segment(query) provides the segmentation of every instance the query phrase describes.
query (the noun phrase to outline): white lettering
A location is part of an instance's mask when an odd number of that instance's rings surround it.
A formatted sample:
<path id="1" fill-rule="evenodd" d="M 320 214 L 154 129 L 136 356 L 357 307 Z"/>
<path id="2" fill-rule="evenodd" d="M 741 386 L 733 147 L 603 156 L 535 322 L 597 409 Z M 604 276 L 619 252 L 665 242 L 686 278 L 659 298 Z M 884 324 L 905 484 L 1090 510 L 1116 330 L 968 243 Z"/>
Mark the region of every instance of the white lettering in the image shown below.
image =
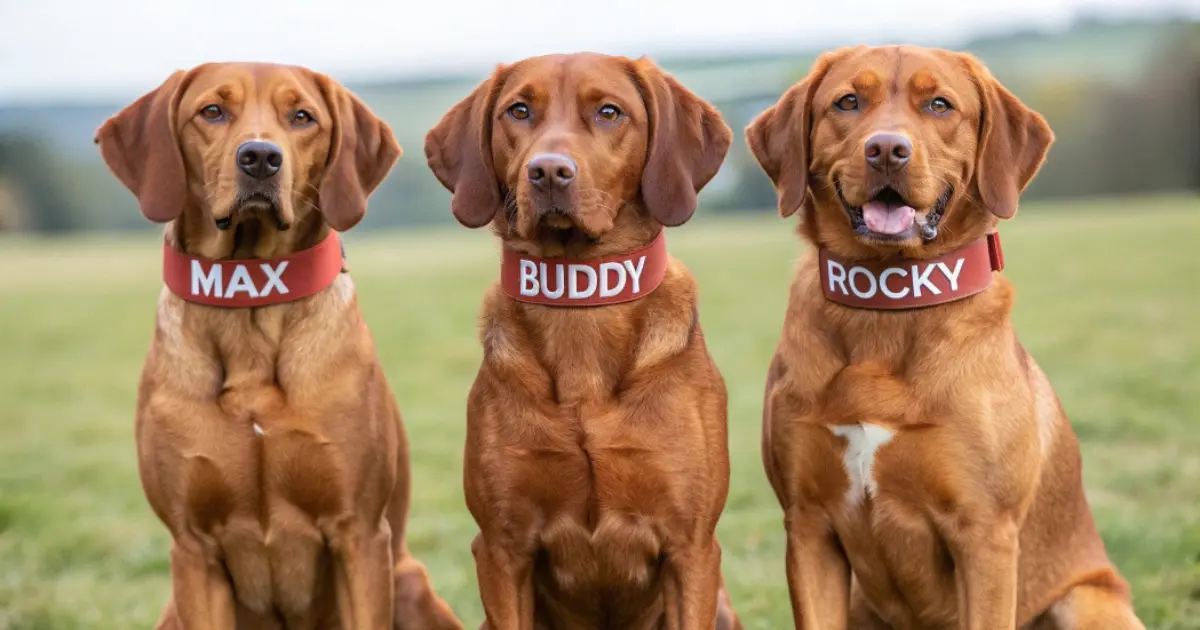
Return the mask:
<path id="1" fill-rule="evenodd" d="M 228 299 L 232 298 L 237 292 L 246 292 L 252 298 L 257 298 L 259 294 L 251 279 L 249 274 L 244 265 L 238 263 L 234 269 L 230 283 L 225 292 L 224 297 Z"/>
<path id="2" fill-rule="evenodd" d="M 632 283 L 633 293 L 636 294 L 640 293 L 640 277 L 643 271 L 646 257 L 643 255 L 638 260 L 636 268 L 630 260 L 622 261 L 632 279 Z"/>
<path id="3" fill-rule="evenodd" d="M 835 290 L 835 285 L 841 285 L 840 293 L 844 295 L 849 294 L 845 284 L 846 280 L 846 271 L 843 265 L 833 260 L 827 260 L 827 274 L 829 278 L 829 289 L 831 292 Z"/>
<path id="4" fill-rule="evenodd" d="M 884 295 L 892 299 L 900 299 L 905 297 L 910 290 L 908 286 L 904 286 L 901 291 L 894 291 L 889 288 L 888 283 L 889 276 L 896 275 L 903 277 L 908 275 L 907 271 L 902 268 L 891 267 L 882 272 L 879 278 L 879 286 Z"/>
<path id="5" fill-rule="evenodd" d="M 624 268 L 620 263 L 606 262 L 600 264 L 599 279 L 600 288 L 599 293 L 600 297 L 612 297 L 619 294 L 624 288 L 626 283 L 626 276 Z M 609 285 L 608 280 L 610 276 L 610 272 L 616 272 L 617 283 L 614 285 Z"/>
<path id="6" fill-rule="evenodd" d="M 276 268 L 272 268 L 270 264 L 264 263 L 260 264 L 260 267 L 267 276 L 267 281 L 260 293 L 260 297 L 264 297 L 268 295 L 273 288 L 281 295 L 289 293 L 289 289 L 282 281 L 281 276 L 288 265 L 288 261 L 282 261 Z"/>
<path id="7" fill-rule="evenodd" d="M 918 298 L 922 297 L 922 286 L 927 287 L 933 295 L 940 295 L 941 291 L 929 279 L 935 265 L 925 265 L 925 274 L 921 274 L 919 265 L 912 265 L 913 281 L 913 295 Z"/>
<path id="8" fill-rule="evenodd" d="M 565 289 L 564 266 L 560 264 L 555 265 L 557 276 L 557 290 L 551 292 L 549 285 L 547 267 L 546 263 L 540 263 L 541 278 L 542 284 L 542 294 L 549 299 L 557 299 L 562 297 Z"/>
<path id="9" fill-rule="evenodd" d="M 848 283 L 852 292 L 859 298 L 868 299 L 874 296 L 877 291 L 877 283 L 875 277 L 867 269 L 860 267 L 852 267 L 849 272 Z M 855 281 L 856 274 L 866 277 L 869 282 L 869 291 L 860 291 Z"/>
<path id="10" fill-rule="evenodd" d="M 589 265 L 572 264 L 568 266 L 569 287 L 569 291 L 568 295 L 570 299 L 582 299 L 590 297 L 596 291 L 598 280 L 596 271 Z M 586 290 L 580 290 L 577 281 L 581 272 L 588 278 L 588 284 Z"/>
<path id="11" fill-rule="evenodd" d="M 537 265 L 531 261 L 522 259 L 520 262 L 520 280 L 519 291 L 522 296 L 535 296 L 539 291 L 539 283 L 537 277 Z"/>
<path id="12" fill-rule="evenodd" d="M 950 282 L 951 291 L 958 291 L 958 280 L 965 258 L 959 258 L 956 263 L 952 273 L 946 264 L 941 262 L 937 263 L 943 274 Z"/>
<path id="13" fill-rule="evenodd" d="M 201 290 L 203 290 L 203 295 L 208 296 L 213 295 L 220 297 L 222 293 L 223 278 L 221 264 L 217 263 L 213 264 L 207 275 L 204 274 L 202 266 L 199 261 L 193 260 L 191 263 L 191 274 L 192 280 L 191 291 L 192 295 L 200 295 Z"/>

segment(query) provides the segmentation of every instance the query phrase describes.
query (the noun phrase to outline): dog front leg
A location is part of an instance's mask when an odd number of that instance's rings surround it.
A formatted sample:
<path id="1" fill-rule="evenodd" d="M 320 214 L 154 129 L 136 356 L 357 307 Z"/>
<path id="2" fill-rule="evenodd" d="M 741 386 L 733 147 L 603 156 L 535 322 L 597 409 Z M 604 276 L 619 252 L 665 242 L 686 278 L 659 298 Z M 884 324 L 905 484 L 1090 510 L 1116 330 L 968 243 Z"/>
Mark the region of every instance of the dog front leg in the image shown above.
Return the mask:
<path id="1" fill-rule="evenodd" d="M 485 626 L 491 630 L 533 630 L 535 615 L 534 592 L 532 580 L 532 565 L 530 559 L 516 554 L 502 545 L 490 544 L 481 534 L 473 541 L 472 550 L 476 565 L 481 598 L 486 618 Z"/>
<path id="2" fill-rule="evenodd" d="M 709 542 L 674 550 L 668 554 L 666 559 L 670 573 L 670 582 L 664 592 L 667 630 L 711 629 L 716 627 L 718 608 L 718 596 L 721 584 L 720 569 L 720 548 L 715 540 L 709 538 Z"/>
<path id="3" fill-rule="evenodd" d="M 214 553 L 207 553 L 198 541 L 176 541 L 170 553 L 174 610 L 180 630 L 230 630 L 236 626 L 235 598 L 226 571 Z"/>
<path id="4" fill-rule="evenodd" d="M 1019 546 L 1019 527 L 1011 521 L 991 522 L 979 519 L 980 524 L 949 530 L 947 538 L 956 566 L 956 580 L 959 626 L 963 630 L 1010 630 L 1015 628 L 1017 577 Z"/>
<path id="5" fill-rule="evenodd" d="M 785 518 L 787 537 L 786 571 L 796 630 L 846 630 L 851 586 L 849 562 L 834 535 L 819 515 L 799 509 L 789 509 Z"/>
<path id="6" fill-rule="evenodd" d="M 334 559 L 335 578 L 340 622 L 342 630 L 391 630 L 393 619 L 394 591 L 392 564 L 391 532 L 385 520 L 374 526 L 356 518 L 336 523 L 325 531 Z"/>

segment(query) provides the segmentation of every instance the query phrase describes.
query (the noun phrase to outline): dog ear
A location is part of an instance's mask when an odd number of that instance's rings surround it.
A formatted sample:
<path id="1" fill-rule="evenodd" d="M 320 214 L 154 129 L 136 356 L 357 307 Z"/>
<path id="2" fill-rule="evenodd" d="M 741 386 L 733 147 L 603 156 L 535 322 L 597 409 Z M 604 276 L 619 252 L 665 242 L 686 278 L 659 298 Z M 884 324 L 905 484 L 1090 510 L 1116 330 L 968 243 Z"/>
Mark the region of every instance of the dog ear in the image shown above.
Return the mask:
<path id="1" fill-rule="evenodd" d="M 178 104 L 189 77 L 187 71 L 176 71 L 157 88 L 145 94 L 103 123 L 96 132 L 94 143 L 98 145 L 104 162 L 116 178 L 134 194 L 145 217 L 154 222 L 165 223 L 173 220 L 179 216 L 186 201 L 187 184 L 184 163 L 177 134 L 176 123 Z"/>
<path id="2" fill-rule="evenodd" d="M 330 77 L 314 72 L 316 80 L 332 116 L 331 143 L 324 174 L 319 187 L 319 207 L 327 223 L 336 231 L 346 231 L 360 222 L 366 213 L 367 199 L 385 178 L 402 154 L 402 150 L 388 124 L 374 114 L 365 103 Z"/>
<path id="3" fill-rule="evenodd" d="M 476 228 L 489 224 L 503 206 L 500 185 L 493 164 L 491 142 L 493 124 L 492 112 L 507 69 L 499 65 L 491 77 L 478 85 L 472 93 L 451 108 L 426 135 L 425 150 L 428 165 L 440 183 L 452 193 L 451 208 L 456 221 L 467 227 Z"/>
<path id="4" fill-rule="evenodd" d="M 652 216 L 664 226 L 677 226 L 687 221 L 695 212 L 699 192 L 716 175 L 724 161 L 732 141 L 732 132 L 716 108 L 687 89 L 674 78 L 665 73 L 651 60 L 643 57 L 634 62 L 636 77 L 640 81 L 649 117 L 649 131 L 648 151 L 641 182 L 642 198 Z"/>
<path id="5" fill-rule="evenodd" d="M 979 192 L 979 198 L 992 214 L 1003 219 L 1013 218 L 1017 210 L 1019 197 L 1040 169 L 1054 139 L 1054 134 L 1043 117 L 1025 105 L 1014 95 L 1001 85 L 979 61 L 965 54 L 964 59 L 980 90 L 982 102 L 975 174 L 975 183 Z"/>
<path id="6" fill-rule="evenodd" d="M 751 153 L 776 188 L 779 200 L 779 212 L 782 217 L 790 217 L 804 204 L 808 191 L 808 177 L 810 160 L 813 98 L 818 87 L 834 61 L 842 52 L 824 53 L 818 58 L 808 76 L 787 90 L 777 102 L 757 116 L 745 130 L 746 140 Z"/>

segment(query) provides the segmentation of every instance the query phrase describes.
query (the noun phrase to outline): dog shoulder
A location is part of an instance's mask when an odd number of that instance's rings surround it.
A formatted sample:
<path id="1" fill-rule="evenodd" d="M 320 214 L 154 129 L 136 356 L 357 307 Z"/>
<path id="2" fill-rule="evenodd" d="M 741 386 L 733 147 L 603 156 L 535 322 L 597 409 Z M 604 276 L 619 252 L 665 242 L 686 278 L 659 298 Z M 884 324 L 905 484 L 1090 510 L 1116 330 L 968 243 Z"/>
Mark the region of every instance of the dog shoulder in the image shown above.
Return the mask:
<path id="1" fill-rule="evenodd" d="M 641 314 L 649 319 L 643 330 L 637 354 L 636 369 L 645 369 L 664 362 L 685 352 L 697 344 L 704 352 L 699 320 L 698 285 L 694 277 L 682 262 L 672 258 L 663 281 L 657 291 L 650 296 L 646 309 Z"/>

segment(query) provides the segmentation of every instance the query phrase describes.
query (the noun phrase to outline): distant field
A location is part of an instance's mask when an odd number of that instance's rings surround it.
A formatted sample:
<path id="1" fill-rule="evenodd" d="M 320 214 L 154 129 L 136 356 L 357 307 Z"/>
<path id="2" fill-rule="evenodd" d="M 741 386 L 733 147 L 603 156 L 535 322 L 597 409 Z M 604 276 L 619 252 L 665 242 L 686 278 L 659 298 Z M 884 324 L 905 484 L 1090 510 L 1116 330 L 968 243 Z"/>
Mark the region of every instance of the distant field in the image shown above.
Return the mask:
<path id="1" fill-rule="evenodd" d="M 136 471 L 132 431 L 135 385 L 150 335 L 160 280 L 156 235 L 45 242 L 0 239 L 0 630 L 126 630 L 152 627 L 169 592 L 168 537 L 144 501 Z M 1023 340 L 1051 378 L 1082 440 L 1088 494 L 1112 557 L 1133 584 L 1139 613 L 1153 630 L 1200 630 L 1200 280 L 1200 200 L 1194 197 L 1024 206 L 1018 219 L 1002 228 L 1009 275 L 1019 288 L 1015 319 Z M 480 293 L 496 276 L 496 248 L 487 233 L 461 229 L 396 235 L 348 235 L 348 251 L 364 309 L 404 413 L 413 449 L 414 502 L 409 543 L 432 572 L 436 586 L 472 628 L 482 620 L 469 544 L 477 530 L 464 505 L 461 478 L 465 396 L 480 359 L 475 323 Z M 726 579 L 746 628 L 789 628 L 782 519 L 759 462 L 760 399 L 766 367 L 779 334 L 787 287 L 800 246 L 790 224 L 765 215 L 746 219 L 700 220 L 668 233 L 671 248 L 700 278 L 702 319 L 708 343 L 729 385 L 733 484 L 720 528 Z"/>

